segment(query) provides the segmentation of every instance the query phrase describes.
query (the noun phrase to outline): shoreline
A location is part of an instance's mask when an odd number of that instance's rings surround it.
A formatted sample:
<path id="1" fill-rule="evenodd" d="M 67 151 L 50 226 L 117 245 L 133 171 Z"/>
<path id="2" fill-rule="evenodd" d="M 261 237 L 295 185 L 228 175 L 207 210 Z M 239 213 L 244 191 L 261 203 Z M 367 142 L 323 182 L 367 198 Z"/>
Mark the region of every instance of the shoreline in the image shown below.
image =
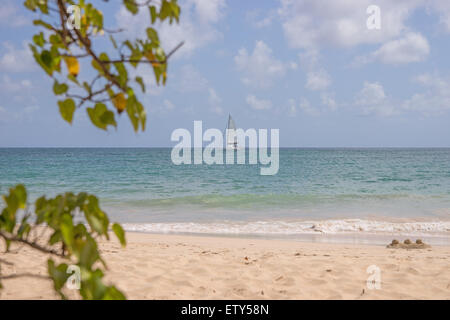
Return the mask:
<path id="1" fill-rule="evenodd" d="M 392 235 L 388 234 L 352 233 L 330 234 L 309 234 L 287 235 L 250 234 L 199 233 L 191 232 L 162 232 L 134 231 L 126 230 L 127 234 L 135 233 L 138 234 L 144 234 L 159 236 L 175 236 L 207 238 L 217 238 L 250 240 L 279 241 L 297 242 L 309 244 L 319 243 L 332 245 L 337 244 L 379 246 L 386 247 L 391 241 L 395 239 L 401 242 L 407 239 L 414 241 L 419 239 L 430 245 L 441 247 L 450 247 L 450 237 L 442 235 L 431 236 L 429 235 Z"/>
<path id="2" fill-rule="evenodd" d="M 283 220 L 279 219 L 267 220 L 243 221 L 230 220 L 210 222 L 155 222 L 151 223 L 127 222 L 121 223 L 127 232 L 137 232 L 151 234 L 166 234 L 195 236 L 260 239 L 273 239 L 306 242 L 367 244 L 386 245 L 395 239 L 401 241 L 408 239 L 413 241 L 420 239 L 433 245 L 450 246 L 450 220 L 409 219 L 393 220 L 345 218 L 341 219 L 309 220 L 297 219 L 289 219 Z"/>
<path id="3" fill-rule="evenodd" d="M 285 240 L 175 235 L 127 232 L 127 247 L 122 249 L 117 241 L 100 241 L 101 254 L 109 266 L 105 279 L 115 284 L 131 299 L 450 299 L 450 246 L 433 246 L 428 249 L 390 249 L 380 245 L 325 243 L 313 243 Z M 4 288 L 1 292 L 0 299 L 57 299 L 48 280 L 29 278 L 18 278 L 3 281 Z M 15 266 L 15 271 L 9 266 L 3 266 L 3 274 L 27 272 L 46 274 L 46 256 L 23 247 L 19 254 L 2 254 L 2 258 L 10 260 Z M 366 269 L 374 264 L 381 272 L 381 290 L 367 289 L 367 280 L 370 275 Z"/>

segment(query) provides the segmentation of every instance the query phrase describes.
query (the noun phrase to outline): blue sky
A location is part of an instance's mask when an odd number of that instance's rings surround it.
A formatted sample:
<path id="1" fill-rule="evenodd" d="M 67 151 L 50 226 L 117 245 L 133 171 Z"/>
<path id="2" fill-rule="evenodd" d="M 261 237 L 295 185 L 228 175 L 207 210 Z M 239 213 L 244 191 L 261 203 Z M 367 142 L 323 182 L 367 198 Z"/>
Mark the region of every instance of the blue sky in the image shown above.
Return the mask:
<path id="1" fill-rule="evenodd" d="M 170 140 L 171 132 L 178 127 L 192 130 L 194 120 L 203 120 L 203 128 L 225 128 L 228 112 L 233 115 L 239 128 L 280 128 L 280 146 L 294 147 L 450 147 L 450 21 L 450 1 L 444 0 L 335 0 L 262 1 L 192 0 L 180 1 L 182 9 L 180 26 L 163 25 L 158 27 L 165 47 L 168 51 L 183 39 L 186 43 L 169 63 L 169 79 L 166 87 L 156 87 L 151 70 L 143 67 L 138 70 L 150 87 L 147 94 L 141 96 L 148 113 L 148 129 L 143 133 L 134 133 L 125 114 L 120 117 L 118 129 L 105 132 L 94 127 L 88 120 L 85 109 L 76 110 L 73 126 L 61 120 L 52 90 L 52 81 L 35 64 L 26 45 L 36 30 L 32 25 L 33 15 L 22 8 L 21 1 L 1 0 L 0 27 L 0 147 L 19 146 L 135 146 L 150 147 L 175 145 Z M 147 10 L 134 17 L 121 8 L 120 0 L 107 4 L 97 1 L 103 10 L 107 27 L 125 27 L 122 37 L 136 37 L 143 33 L 148 24 Z M 381 30 L 369 30 L 366 25 L 368 5 L 380 6 Z"/>

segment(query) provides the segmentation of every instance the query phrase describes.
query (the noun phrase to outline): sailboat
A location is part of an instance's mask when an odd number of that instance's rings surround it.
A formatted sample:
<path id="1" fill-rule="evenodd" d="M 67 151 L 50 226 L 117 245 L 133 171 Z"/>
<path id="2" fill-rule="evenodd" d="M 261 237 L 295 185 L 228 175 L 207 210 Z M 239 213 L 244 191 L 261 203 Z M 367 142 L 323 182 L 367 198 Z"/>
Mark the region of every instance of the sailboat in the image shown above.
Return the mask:
<path id="1" fill-rule="evenodd" d="M 235 123 L 230 113 L 228 120 L 228 122 L 226 130 L 226 148 L 228 149 L 232 149 L 237 150 L 238 148 L 236 132 L 236 128 Z"/>

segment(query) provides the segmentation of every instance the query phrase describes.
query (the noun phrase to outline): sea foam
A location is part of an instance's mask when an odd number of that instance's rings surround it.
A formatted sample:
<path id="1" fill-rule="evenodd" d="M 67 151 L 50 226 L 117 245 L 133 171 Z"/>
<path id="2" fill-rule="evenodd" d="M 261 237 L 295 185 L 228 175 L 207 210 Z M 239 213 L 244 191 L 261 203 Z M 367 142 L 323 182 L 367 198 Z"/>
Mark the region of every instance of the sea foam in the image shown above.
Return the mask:
<path id="1" fill-rule="evenodd" d="M 128 231 L 133 231 L 155 233 L 184 233 L 238 235 L 286 235 L 319 234 L 363 234 L 417 236 L 435 236 L 444 237 L 450 235 L 450 221 L 407 222 L 397 222 L 355 219 L 344 219 L 340 220 L 304 221 L 269 221 L 237 222 L 231 221 L 216 223 L 178 222 L 179 223 L 125 223 L 124 228 Z"/>

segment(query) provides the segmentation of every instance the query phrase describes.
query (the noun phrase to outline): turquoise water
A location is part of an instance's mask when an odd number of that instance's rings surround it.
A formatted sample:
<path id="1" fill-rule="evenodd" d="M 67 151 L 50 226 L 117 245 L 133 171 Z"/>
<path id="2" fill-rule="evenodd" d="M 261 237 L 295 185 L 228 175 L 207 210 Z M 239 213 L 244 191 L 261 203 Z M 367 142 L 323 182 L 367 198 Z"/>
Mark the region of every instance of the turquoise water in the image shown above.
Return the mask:
<path id="1" fill-rule="evenodd" d="M 448 236 L 450 228 L 450 149 L 280 149 L 280 170 L 276 176 L 260 176 L 258 165 L 174 165 L 171 161 L 169 148 L 156 149 L 136 148 L 31 148 L 27 149 L 3 148 L 0 152 L 0 192 L 5 193 L 10 186 L 19 183 L 26 184 L 32 199 L 44 194 L 51 195 L 70 190 L 75 192 L 84 191 L 98 195 L 104 208 L 114 219 L 124 223 L 132 230 L 175 232 L 262 233 L 302 233 L 321 228 L 319 232 L 361 231 L 376 232 L 390 229 L 393 233 L 397 227 L 406 232 L 434 232 Z"/>

